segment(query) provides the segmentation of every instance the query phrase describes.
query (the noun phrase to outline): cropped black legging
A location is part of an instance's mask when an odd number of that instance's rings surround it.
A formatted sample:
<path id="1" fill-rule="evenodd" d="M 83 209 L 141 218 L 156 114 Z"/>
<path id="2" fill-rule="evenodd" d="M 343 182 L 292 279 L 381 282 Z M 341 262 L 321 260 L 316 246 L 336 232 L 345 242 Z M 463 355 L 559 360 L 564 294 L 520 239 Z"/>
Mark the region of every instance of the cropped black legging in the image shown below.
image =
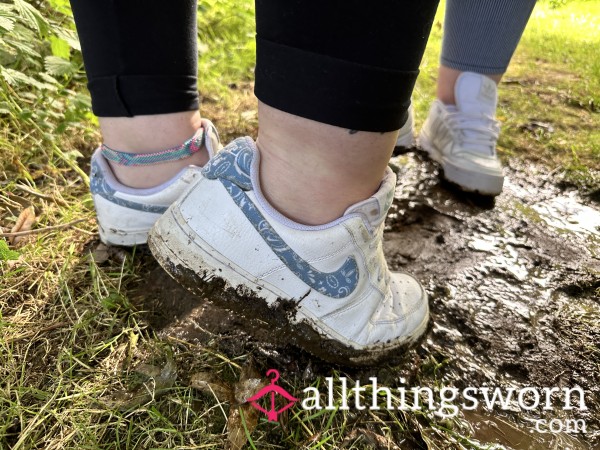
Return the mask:
<path id="1" fill-rule="evenodd" d="M 255 93 L 259 100 L 277 109 L 313 120 L 351 129 L 385 132 L 399 129 L 407 118 L 407 109 L 438 1 L 378 0 L 256 0 L 257 54 Z M 71 0 L 82 48 L 94 113 L 102 117 L 130 116 L 188 111 L 198 108 L 196 28 L 196 0 Z"/>

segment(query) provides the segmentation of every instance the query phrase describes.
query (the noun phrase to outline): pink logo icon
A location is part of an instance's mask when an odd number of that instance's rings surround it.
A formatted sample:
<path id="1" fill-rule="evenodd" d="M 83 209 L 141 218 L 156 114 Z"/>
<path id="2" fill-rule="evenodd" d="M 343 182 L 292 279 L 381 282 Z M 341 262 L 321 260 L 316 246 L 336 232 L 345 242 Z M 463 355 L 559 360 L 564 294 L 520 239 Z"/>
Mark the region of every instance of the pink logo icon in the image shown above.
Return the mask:
<path id="1" fill-rule="evenodd" d="M 268 421 L 277 421 L 278 415 L 293 406 L 295 402 L 299 400 L 291 395 L 283 388 L 275 384 L 280 376 L 279 372 L 275 369 L 270 369 L 265 373 L 268 378 L 271 374 L 275 375 L 271 379 L 271 384 L 263 388 L 256 394 L 247 400 L 253 407 L 267 415 Z M 266 395 L 270 395 L 270 410 L 265 409 L 256 402 Z M 286 405 L 279 409 L 276 409 L 275 400 L 277 394 L 278 394 L 285 398 L 288 402 Z"/>

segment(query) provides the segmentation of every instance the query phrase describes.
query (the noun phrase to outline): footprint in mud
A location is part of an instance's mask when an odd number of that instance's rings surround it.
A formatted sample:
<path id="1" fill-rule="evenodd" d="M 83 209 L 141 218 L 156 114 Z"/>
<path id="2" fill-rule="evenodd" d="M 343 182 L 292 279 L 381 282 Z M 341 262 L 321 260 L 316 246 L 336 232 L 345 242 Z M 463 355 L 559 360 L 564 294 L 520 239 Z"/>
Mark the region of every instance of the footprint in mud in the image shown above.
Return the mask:
<path id="1" fill-rule="evenodd" d="M 588 205 L 574 192 L 561 190 L 543 170 L 533 165 L 509 167 L 503 193 L 495 199 L 462 193 L 439 179 L 437 166 L 415 152 L 395 157 L 392 163 L 399 180 L 395 201 L 387 221 L 384 249 L 391 268 L 415 273 L 430 292 L 433 326 L 415 355 L 433 355 L 445 362 L 438 382 L 450 386 L 579 387 L 585 391 L 587 411 L 560 411 L 562 420 L 585 420 L 589 432 L 584 436 L 561 433 L 529 434 L 533 420 L 556 418 L 558 409 L 543 411 L 504 411 L 501 418 L 481 410 L 464 416 L 472 425 L 475 439 L 503 445 L 507 448 L 584 448 L 600 442 L 600 420 L 600 223 L 600 207 L 591 200 Z M 282 342 L 273 342 L 269 324 L 257 320 L 251 323 L 194 296 L 181 288 L 155 264 L 137 290 L 130 293 L 133 301 L 148 313 L 147 320 L 160 335 L 214 346 L 231 357 L 251 353 L 265 368 L 269 365 L 303 372 L 308 365 L 314 368 L 313 376 L 326 375 L 331 368 L 313 361 L 311 356 Z M 413 364 L 415 359 L 409 355 L 407 365 Z"/>

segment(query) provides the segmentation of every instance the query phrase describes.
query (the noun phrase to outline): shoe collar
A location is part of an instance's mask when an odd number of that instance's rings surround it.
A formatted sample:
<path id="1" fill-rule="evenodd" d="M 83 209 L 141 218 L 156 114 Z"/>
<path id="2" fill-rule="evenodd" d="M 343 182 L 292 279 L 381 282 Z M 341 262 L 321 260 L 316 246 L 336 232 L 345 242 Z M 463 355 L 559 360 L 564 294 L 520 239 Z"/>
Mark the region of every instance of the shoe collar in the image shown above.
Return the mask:
<path id="1" fill-rule="evenodd" d="M 208 152 L 209 159 L 213 157 L 222 147 L 218 133 L 217 129 L 211 121 L 207 119 L 201 119 L 201 127 L 205 134 L 204 138 L 204 142 Z"/>
<path id="2" fill-rule="evenodd" d="M 376 230 L 385 220 L 387 213 L 393 202 L 396 184 L 396 174 L 388 167 L 386 167 L 386 172 L 377 192 L 370 197 L 349 207 L 345 212 L 344 216 L 352 214 L 360 214 L 370 232 Z"/>
<path id="3" fill-rule="evenodd" d="M 360 217 L 371 234 L 385 221 L 387 213 L 393 201 L 394 197 L 396 182 L 396 174 L 388 167 L 386 167 L 386 172 L 377 192 L 370 197 L 349 207 L 340 218 L 326 224 L 314 226 L 300 224 L 288 218 L 279 212 L 269 204 L 262 192 L 259 179 L 260 153 L 257 148 L 255 142 L 246 136 L 246 142 L 253 150 L 253 157 L 250 168 L 250 176 L 252 184 L 256 197 L 262 208 L 266 210 L 269 214 L 280 222 L 289 227 L 302 230 L 321 230 L 333 227 L 354 216 Z"/>
<path id="4" fill-rule="evenodd" d="M 132 188 L 124 185 L 118 181 L 105 157 L 103 156 L 100 147 L 94 153 L 92 160 L 92 176 L 102 177 L 109 187 L 122 193 L 134 195 L 152 195 L 165 189 L 182 179 L 189 170 L 200 170 L 200 167 L 193 165 L 189 165 L 183 168 L 176 174 L 172 178 L 157 186 L 149 188 Z M 204 141 L 210 160 L 222 147 L 217 130 L 211 121 L 202 118 L 201 127 L 196 133 L 204 132 Z"/>
<path id="5" fill-rule="evenodd" d="M 259 173 L 260 163 L 260 153 L 254 141 L 249 137 L 243 137 L 233 141 L 215 158 L 210 161 L 203 169 L 204 176 L 210 179 L 223 178 L 232 182 L 245 191 L 252 192 L 255 202 L 273 219 L 287 227 L 303 231 L 318 231 L 334 227 L 345 221 L 354 217 L 358 217 L 362 219 L 368 231 L 373 234 L 384 221 L 388 210 L 393 202 L 396 182 L 396 175 L 388 166 L 383 179 L 377 191 L 370 197 L 349 207 L 341 217 L 331 222 L 316 226 L 306 225 L 293 221 L 276 210 L 266 199 L 261 190 Z"/>
<path id="6" fill-rule="evenodd" d="M 155 194 L 162 191 L 181 180 L 190 170 L 200 170 L 197 166 L 191 165 L 185 167 L 172 178 L 157 186 L 149 188 L 134 188 L 124 185 L 118 181 L 107 161 L 102 154 L 99 147 L 94 153 L 91 160 L 91 174 L 90 185 L 100 183 L 104 183 L 108 189 L 125 194 L 140 196 L 146 196 Z"/>

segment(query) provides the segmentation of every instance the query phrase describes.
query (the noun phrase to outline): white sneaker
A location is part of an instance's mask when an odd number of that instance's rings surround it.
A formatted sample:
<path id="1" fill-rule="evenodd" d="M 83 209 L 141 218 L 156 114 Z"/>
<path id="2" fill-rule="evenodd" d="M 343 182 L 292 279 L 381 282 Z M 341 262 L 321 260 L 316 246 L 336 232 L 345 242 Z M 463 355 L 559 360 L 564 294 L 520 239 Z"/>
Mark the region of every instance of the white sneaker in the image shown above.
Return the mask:
<path id="1" fill-rule="evenodd" d="M 466 191 L 478 192 L 487 195 L 497 195 L 502 191 L 503 179 L 502 167 L 496 153 L 496 144 L 499 134 L 499 126 L 494 117 L 497 104 L 497 88 L 495 82 L 488 77 L 475 73 L 465 72 L 458 77 L 455 87 L 456 106 L 447 106 L 438 100 L 434 101 L 419 137 L 419 145 L 428 152 L 431 158 L 441 164 L 446 179 L 456 184 Z"/>
<path id="2" fill-rule="evenodd" d="M 107 161 L 98 148 L 92 156 L 91 163 L 90 188 L 96 210 L 100 239 L 104 243 L 109 245 L 132 246 L 146 243 L 148 232 L 157 220 L 167 209 L 201 174 L 201 167 L 191 165 L 183 169 L 172 179 L 156 187 L 145 189 L 136 189 L 125 186 L 117 181 Z M 218 134 L 210 121 L 203 119 L 202 128 L 205 133 L 205 142 L 210 158 L 220 149 Z"/>
<path id="3" fill-rule="evenodd" d="M 207 164 L 193 187 L 170 207 L 151 230 L 148 243 L 156 259 L 175 279 L 192 291 L 244 316 L 268 321 L 276 332 L 325 360 L 352 365 L 370 364 L 401 353 L 402 348 L 415 341 L 426 330 L 429 312 L 426 293 L 417 280 L 410 275 L 390 272 L 384 258 L 382 240 L 385 216 L 393 200 L 397 176 L 388 168 L 378 192 L 371 197 L 350 207 L 341 218 L 322 226 L 307 226 L 292 221 L 273 209 L 261 193 L 259 183 L 259 153 L 251 138 L 241 138 L 234 141 Z"/>
<path id="4" fill-rule="evenodd" d="M 396 142 L 395 147 L 407 148 L 411 148 L 416 146 L 416 140 L 414 134 L 413 126 L 414 122 L 414 114 L 412 105 L 410 105 L 408 109 L 408 118 L 406 122 L 403 126 L 399 131 L 399 134 Z"/>

